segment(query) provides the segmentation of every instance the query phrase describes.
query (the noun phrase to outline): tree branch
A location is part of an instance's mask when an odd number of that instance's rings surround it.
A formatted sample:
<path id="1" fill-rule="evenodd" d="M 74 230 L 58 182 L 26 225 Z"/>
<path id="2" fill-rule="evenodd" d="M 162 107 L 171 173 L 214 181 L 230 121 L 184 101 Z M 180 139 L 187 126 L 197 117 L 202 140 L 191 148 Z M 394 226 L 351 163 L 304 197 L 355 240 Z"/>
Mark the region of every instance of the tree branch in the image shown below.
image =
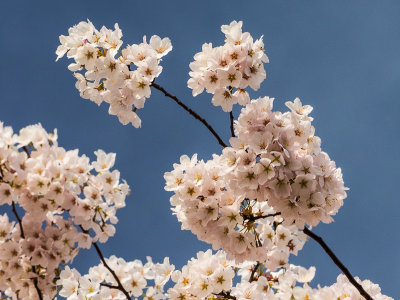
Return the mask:
<path id="1" fill-rule="evenodd" d="M 18 214 L 16 210 L 15 203 L 16 202 L 12 201 L 12 210 L 18 221 L 20 229 L 20 232 L 21 238 L 25 239 L 24 231 L 22 225 L 22 221 Z"/>
<path id="2" fill-rule="evenodd" d="M 95 248 L 97 253 L 101 260 L 103 264 L 108 270 L 112 275 L 116 281 L 118 285 L 116 286 L 109 285 L 107 284 L 103 284 L 101 283 L 100 285 L 106 286 L 110 288 L 118 289 L 122 292 L 123 292 L 127 299 L 130 300 L 131 300 L 131 298 L 129 294 L 125 289 L 121 283 L 118 277 L 115 272 L 107 263 L 101 251 L 96 242 L 92 242 L 92 243 Z M 88 233 L 88 231 L 84 229 L 80 224 L 79 226 L 83 233 L 89 234 Z"/>
<path id="3" fill-rule="evenodd" d="M 222 298 L 217 298 L 220 299 L 231 299 L 236 300 L 236 297 L 231 295 L 230 296 L 230 291 L 225 292 L 223 291 L 217 294 L 213 294 L 218 297 L 224 297 Z"/>
<path id="4" fill-rule="evenodd" d="M 119 289 L 119 286 L 115 286 L 104 283 L 100 283 L 100 286 L 104 286 L 112 289 Z"/>
<path id="5" fill-rule="evenodd" d="M 258 215 L 254 216 L 253 214 L 249 215 L 243 214 L 243 218 L 244 220 L 248 220 L 250 222 L 260 219 L 265 218 L 277 216 L 282 214 L 279 212 L 275 212 L 277 213 L 274 213 L 266 215 Z"/>
<path id="6" fill-rule="evenodd" d="M 324 250 L 329 256 L 332 260 L 339 268 L 348 279 L 364 298 L 368 300 L 374 300 L 354 278 L 349 271 L 337 257 L 333 252 L 323 240 L 321 237 L 312 232 L 306 227 L 304 227 L 303 232 L 317 242 Z"/>
<path id="7" fill-rule="evenodd" d="M 26 146 L 24 146 L 22 147 L 26 154 L 27 154 L 28 158 L 30 158 L 30 154 Z"/>
<path id="8" fill-rule="evenodd" d="M 33 283 L 38 295 L 39 299 L 42 300 L 43 300 L 43 296 L 41 290 L 39 288 L 38 284 L 38 280 L 37 278 L 33 278 Z M 32 270 L 35 274 L 39 275 L 36 273 L 36 269 L 35 266 L 32 266 Z"/>
<path id="9" fill-rule="evenodd" d="M 232 110 L 230 113 L 230 126 L 231 136 L 234 137 L 235 137 L 234 128 L 234 118 Z"/>
<path id="10" fill-rule="evenodd" d="M 96 242 L 95 242 L 91 244 L 93 244 L 103 264 L 109 271 L 112 275 L 116 281 L 118 285 L 116 288 L 117 288 L 122 292 L 123 292 L 127 299 L 130 300 L 131 300 L 131 298 L 129 294 L 122 285 L 118 277 L 112 268 L 108 266 L 107 262 L 106 262 L 102 253 Z"/>
<path id="11" fill-rule="evenodd" d="M 211 125 L 208 124 L 208 122 L 193 110 L 180 101 L 177 97 L 167 92 L 164 88 L 157 84 L 153 81 L 151 84 L 151 86 L 160 91 L 167 97 L 168 97 L 172 99 L 179 105 L 188 112 L 196 119 L 203 123 L 207 129 L 211 132 L 218 141 L 218 142 L 223 148 L 228 147 L 216 132 Z"/>
<path id="12" fill-rule="evenodd" d="M 260 266 L 260 262 L 257 262 L 255 266 L 253 267 L 249 280 L 249 282 L 251 282 L 255 281 L 254 277 L 256 273 L 259 266 Z"/>
<path id="13" fill-rule="evenodd" d="M 22 221 L 16 209 L 15 203 L 16 202 L 12 201 L 12 210 L 14 214 L 18 221 L 20 229 L 20 234 L 21 238 L 25 239 L 25 236 L 22 224 Z M 34 279 L 33 277 L 33 283 L 38 295 L 39 299 L 42 300 L 43 300 L 43 296 L 41 290 L 40 291 L 38 284 L 38 280 L 36 276 Z M 36 271 L 36 270 L 35 266 L 32 266 L 32 272 L 38 275 Z"/>

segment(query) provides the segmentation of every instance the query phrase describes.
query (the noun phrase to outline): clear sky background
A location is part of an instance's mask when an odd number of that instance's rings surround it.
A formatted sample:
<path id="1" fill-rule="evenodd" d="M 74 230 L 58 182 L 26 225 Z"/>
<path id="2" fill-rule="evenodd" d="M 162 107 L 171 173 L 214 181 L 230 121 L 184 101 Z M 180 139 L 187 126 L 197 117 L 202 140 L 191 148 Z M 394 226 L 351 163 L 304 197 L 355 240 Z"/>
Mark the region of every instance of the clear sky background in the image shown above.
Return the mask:
<path id="1" fill-rule="evenodd" d="M 69 149 L 79 148 L 81 153 L 93 157 L 96 149 L 117 153 L 116 167 L 131 186 L 132 192 L 127 199 L 127 207 L 118 212 L 117 234 L 101 247 L 106 257 L 114 254 L 128 260 L 143 259 L 148 255 L 158 262 L 168 255 L 178 269 L 200 250 L 209 249 L 208 245 L 198 241 L 190 231 L 180 231 L 180 225 L 170 211 L 169 198 L 171 194 L 164 190 L 163 172 L 169 171 L 182 154 L 199 154 L 199 158 L 208 160 L 214 152 L 220 154 L 220 147 L 207 129 L 155 89 L 140 113 L 142 129 L 121 125 L 116 117 L 108 115 L 106 104 L 100 107 L 80 98 L 71 72 L 67 70 L 68 59 L 55 62 L 59 34 L 66 35 L 69 27 L 89 18 L 99 30 L 103 24 L 110 28 L 117 22 L 123 31 L 125 44 L 140 43 L 143 35 L 170 37 L 174 48 L 162 61 L 164 69 L 157 82 L 205 117 L 226 141 L 229 136 L 229 115 L 211 104 L 211 96 L 205 93 L 195 98 L 187 87 L 189 64 L 205 42 L 221 45 L 224 39 L 219 27 L 234 20 L 244 20 L 244 31 L 250 32 L 255 39 L 264 34 L 265 48 L 271 62 L 266 65 L 267 77 L 258 92 L 251 92 L 252 98 L 263 96 L 276 97 L 275 109 L 283 110 L 285 101 L 300 97 L 303 103 L 312 105 L 316 134 L 322 138 L 322 147 L 343 171 L 345 183 L 350 189 L 347 199 L 332 224 L 318 226 L 312 230 L 322 236 L 353 274 L 380 284 L 384 293 L 399 300 L 400 268 L 399 248 L 400 244 L 399 180 L 400 112 L 400 0 L 277 1 L 255 0 L 148 1 L 126 0 L 106 1 L 100 0 L 40 1 L 0 0 L 0 120 L 18 130 L 27 125 L 40 122 L 49 132 L 58 127 L 59 145 Z M 329 285 L 336 281 L 339 270 L 315 242 L 309 241 L 291 262 L 305 266 L 315 265 L 318 269 L 313 284 Z M 95 250 L 82 251 L 73 263 L 83 273 L 99 262 Z M 1 214 L 6 207 L 0 207 Z"/>

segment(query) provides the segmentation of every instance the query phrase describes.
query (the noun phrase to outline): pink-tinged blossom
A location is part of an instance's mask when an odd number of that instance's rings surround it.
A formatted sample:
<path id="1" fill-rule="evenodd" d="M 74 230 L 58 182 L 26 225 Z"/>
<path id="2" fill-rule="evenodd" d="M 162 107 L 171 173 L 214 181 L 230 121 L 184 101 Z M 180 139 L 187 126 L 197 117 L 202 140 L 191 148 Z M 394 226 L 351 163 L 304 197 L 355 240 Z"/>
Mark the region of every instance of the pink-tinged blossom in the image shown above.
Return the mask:
<path id="1" fill-rule="evenodd" d="M 250 34 L 247 32 L 242 33 L 242 21 L 238 22 L 234 21 L 227 25 L 221 26 L 221 30 L 225 35 L 225 45 L 213 48 L 211 43 L 202 45 L 202 52 L 195 54 L 194 60 L 189 66 L 191 70 L 189 73 L 188 87 L 192 89 L 193 96 L 200 94 L 206 89 L 207 92 L 213 94 L 212 103 L 216 106 L 221 106 L 224 111 L 228 112 L 232 111 L 233 104 L 246 105 L 250 100 L 246 88 L 250 86 L 253 90 L 258 90 L 262 81 L 266 78 L 266 74 L 263 63 L 268 63 L 268 59 L 264 52 L 264 45 L 261 38 L 254 42 Z"/>
<path id="2" fill-rule="evenodd" d="M 252 261 L 247 261 L 241 264 L 237 264 L 227 259 L 226 254 L 222 250 L 214 253 L 210 250 L 198 252 L 196 256 L 192 258 L 179 270 L 174 270 L 174 266 L 169 264 L 169 258 L 164 259 L 163 263 L 153 263 L 149 256 L 146 265 L 138 260 L 128 262 L 120 258 L 113 256 L 106 260 L 108 265 L 113 269 L 129 294 L 137 299 L 234 299 L 255 299 L 259 300 L 268 299 L 278 300 L 299 299 L 320 300 L 343 299 L 359 299 L 363 298 L 343 274 L 339 275 L 336 283 L 330 286 L 312 288 L 310 284 L 316 272 L 315 267 L 306 268 L 289 264 L 280 265 L 276 271 L 271 271 L 265 264 Z M 106 287 L 105 285 L 116 286 L 116 282 L 104 265 L 101 264 L 90 269 L 88 274 L 81 276 L 75 269 L 71 269 L 67 266 L 61 273 L 57 284 L 61 286 L 60 295 L 65 297 L 69 300 L 82 299 L 127 299 L 120 290 Z M 362 281 L 355 278 L 373 298 L 379 300 L 394 300 L 389 297 L 381 294 L 379 286 L 367 280 Z M 169 283 L 170 288 L 165 292 L 164 288 L 170 279 L 173 281 Z M 164 279 L 161 283 L 160 278 Z"/>
<path id="3" fill-rule="evenodd" d="M 141 121 L 136 110 L 143 108 L 145 100 L 151 96 L 150 86 L 154 79 L 160 75 L 162 68 L 159 64 L 164 56 L 173 49 L 169 38 L 161 38 L 155 35 L 151 37 L 149 43 L 143 37 L 143 42 L 139 44 L 128 45 L 122 49 L 122 32 L 117 23 L 113 31 L 103 26 L 99 32 L 89 20 L 88 22 L 81 22 L 77 25 L 69 29 L 69 36 L 60 36 L 60 45 L 57 49 L 57 60 L 67 54 L 68 58 L 74 59 L 74 63 L 70 64 L 68 68 L 73 72 L 77 80 L 76 87 L 79 91 L 82 98 L 89 99 L 99 105 L 103 102 L 110 104 L 109 114 L 116 115 L 123 125 L 130 123 L 137 128 L 141 126 Z"/>
<path id="4" fill-rule="evenodd" d="M 224 149 L 221 156 L 214 155 L 212 160 L 206 162 L 197 160 L 197 154 L 190 159 L 182 155 L 181 164 L 174 164 L 174 171 L 165 174 L 166 184 L 165 189 L 176 194 L 171 198 L 172 210 L 182 224 L 182 229 L 191 230 L 198 238 L 211 244 L 215 250 L 221 248 L 226 251 L 229 258 L 241 262 L 245 260 L 256 260 L 265 262 L 266 266 L 272 270 L 287 264 L 289 254 L 297 254 L 306 240 L 302 230 L 305 225 L 315 226 L 320 222 L 329 223 L 333 221 L 332 217 L 343 203 L 346 194 L 341 172 L 329 158 L 313 141 L 318 140 L 314 135 L 315 130 L 311 124 L 312 118 L 307 115 L 313 109 L 309 106 L 303 106 L 298 98 L 293 102 L 287 102 L 290 112 L 273 112 L 273 98 L 264 97 L 252 101 L 244 107 L 235 124 L 236 137 L 230 140 L 231 146 Z"/>
<path id="5" fill-rule="evenodd" d="M 115 233 L 114 225 L 118 222 L 116 211 L 125 205 L 125 198 L 130 189 L 125 182 L 120 182 L 118 170 L 111 170 L 115 160 L 115 153 L 108 154 L 99 149 L 96 153 L 97 159 L 92 164 L 86 155 L 79 155 L 78 150 L 67 150 L 57 145 L 57 130 L 50 134 L 39 124 L 29 126 L 20 130 L 19 134 L 10 135 L 13 130 L 0 124 L 0 153 L 2 158 L 0 164 L 0 205 L 6 204 L 20 206 L 21 223 L 19 227 L 0 214 L 0 274 L 4 283 L 0 287 L 8 295 L 15 293 L 34 299 L 37 294 L 31 278 L 36 278 L 43 293 L 53 297 L 56 289 L 53 279 L 57 276 L 56 270 L 60 265 L 70 263 L 78 253 L 80 248 L 89 248 L 94 241 L 105 242 Z M 62 294 L 67 297 L 75 295 L 77 288 L 76 280 L 68 279 L 65 283 L 65 288 Z M 82 283 L 89 291 L 93 288 Z M 16 276 L 21 279 L 15 281 Z M 25 284 L 15 284 L 20 282 Z"/>

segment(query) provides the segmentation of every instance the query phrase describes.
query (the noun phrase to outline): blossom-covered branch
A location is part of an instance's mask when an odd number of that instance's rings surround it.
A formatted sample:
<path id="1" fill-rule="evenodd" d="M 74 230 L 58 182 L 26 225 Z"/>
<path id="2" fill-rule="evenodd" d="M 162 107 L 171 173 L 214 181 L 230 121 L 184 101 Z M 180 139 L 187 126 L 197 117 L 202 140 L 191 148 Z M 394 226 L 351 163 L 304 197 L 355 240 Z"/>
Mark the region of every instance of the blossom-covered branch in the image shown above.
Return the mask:
<path id="1" fill-rule="evenodd" d="M 115 155 L 97 151 L 97 161 L 89 166 L 86 157 L 70 154 L 57 146 L 55 138 L 38 127 L 26 129 L 14 138 L 8 129 L 3 129 L 4 141 L 0 139 L 1 162 L 0 204 L 20 205 L 27 213 L 21 220 L 16 213 L 20 229 L 8 220 L 8 215 L 0 216 L 0 264 L 5 267 L 8 286 L 0 281 L 0 289 L 8 297 L 32 297 L 35 288 L 41 300 L 41 291 L 52 298 L 58 286 L 60 295 L 69 299 L 139 297 L 146 299 L 313 299 L 317 300 L 351 298 L 392 299 L 381 294 L 377 285 L 353 277 L 320 237 L 305 227 L 331 222 L 347 196 L 341 171 L 320 147 L 321 141 L 312 125 L 311 106 L 303 105 L 297 97 L 293 102 L 286 102 L 289 112 L 272 112 L 273 98 L 265 97 L 250 101 L 247 87 L 257 90 L 266 76 L 264 64 L 268 62 L 262 38 L 254 41 L 249 32 L 242 32 L 242 22 L 234 21 L 220 28 L 226 37 L 224 45 L 217 47 L 205 43 L 190 65 L 188 85 L 194 97 L 205 90 L 213 96 L 211 102 L 230 114 L 230 148 L 219 136 L 207 121 L 154 81 L 161 72 L 160 59 L 173 48 L 169 39 L 151 36 L 149 44 L 144 36 L 143 43 L 122 48 L 122 33 L 116 23 L 114 31 L 103 27 L 99 32 L 88 20 L 70 28 L 68 36 L 61 36 L 57 59 L 66 54 L 75 61 L 69 67 L 74 73 L 81 96 L 99 104 L 104 101 L 110 104 L 109 114 L 116 114 L 123 124 L 131 123 L 137 128 L 142 123 L 136 113 L 150 95 L 152 86 L 174 101 L 206 126 L 224 149 L 207 162 L 183 155 L 172 171 L 165 174 L 166 190 L 174 192 L 170 200 L 174 213 L 182 224 L 182 229 L 191 230 L 198 238 L 211 244 L 218 252 L 199 252 L 179 271 L 167 259 L 155 265 L 149 256 L 145 265 L 140 261 L 127 262 L 117 257 L 104 258 L 96 242 L 103 241 L 114 234 L 115 210 L 123 206 L 125 196 L 129 190 L 126 184 L 119 185 L 119 175 L 108 171 L 114 162 Z M 339 275 L 336 283 L 329 287 L 313 289 L 308 285 L 315 273 L 315 268 L 307 269 L 289 264 L 289 254 L 298 254 L 308 236 L 316 240 L 347 276 Z M 69 263 L 82 247 L 88 248 L 93 244 L 103 264 L 92 268 L 83 276 L 67 266 L 63 270 L 57 269 L 61 261 Z M 235 103 L 244 106 L 236 122 L 231 109 Z M 23 287 L 11 284 L 16 277 L 27 282 Z M 27 265 L 31 267 L 28 275 L 14 270 Z M 164 287 L 170 278 L 175 283 L 164 293 Z M 62 251 L 61 245 L 70 252 L 60 254 L 51 250 Z M 93 168 L 97 171 L 94 175 L 89 171 Z M 63 219 L 63 212 L 71 218 Z M 81 227 L 81 236 L 75 229 Z M 25 231 L 21 224 L 27 224 Z M 73 236 L 66 235 L 72 230 Z"/>
<path id="2" fill-rule="evenodd" d="M 114 224 L 118 222 L 115 211 L 125 206 L 125 198 L 129 191 L 129 187 L 125 182 L 120 183 L 118 170 L 111 171 L 115 160 L 115 153 L 106 154 L 101 150 L 95 152 L 97 160 L 91 163 L 88 157 L 78 155 L 78 150 L 68 151 L 57 145 L 57 132 L 47 133 L 40 124 L 28 126 L 20 130 L 19 134 L 14 134 L 11 127 L 6 127 L 0 122 L 0 168 L 1 172 L 0 189 L 0 205 L 10 205 L 18 222 L 10 222 L 6 214 L 0 216 L 0 266 L 1 272 L 0 289 L 5 296 L 26 299 L 42 299 L 46 295 L 52 298 L 58 290 L 55 281 L 60 271 L 60 266 L 71 262 L 78 253 L 80 248 L 88 248 L 95 242 L 106 242 L 115 232 Z M 23 213 L 21 217 L 17 212 L 16 205 L 20 206 Z M 85 233 L 77 231 L 79 227 L 84 228 Z"/>
<path id="3" fill-rule="evenodd" d="M 105 286 L 112 288 L 116 288 L 123 292 L 127 299 L 130 300 L 131 298 L 129 294 L 125 289 L 121 283 L 118 277 L 112 268 L 107 264 L 101 251 L 97 244 L 98 243 L 93 243 L 93 245 L 101 260 L 103 264 L 109 272 L 110 272 L 117 283 L 118 284 L 117 286 L 107 285 Z"/>
<path id="4" fill-rule="evenodd" d="M 118 277 L 131 295 L 138 299 L 168 299 L 172 300 L 193 299 L 258 299 L 279 300 L 300 299 L 319 300 L 342 299 L 360 299 L 360 294 L 344 275 L 339 275 L 336 283 L 330 286 L 311 288 L 310 284 L 316 272 L 314 266 L 307 269 L 299 266 L 289 265 L 276 271 L 272 272 L 261 263 L 248 262 L 238 265 L 226 258 L 226 254 L 222 250 L 215 253 L 209 250 L 205 252 L 201 251 L 184 266 L 179 270 L 169 263 L 169 258 L 164 259 L 164 263 L 153 263 L 149 256 L 145 264 L 138 260 L 127 262 L 120 258 L 112 257 L 107 260 L 111 267 L 115 269 Z M 72 300 L 78 297 L 109 299 L 121 299 L 122 294 L 103 264 L 91 268 L 87 274 L 82 276 L 74 269 L 67 268 L 61 272 L 59 283 L 62 287 L 60 294 Z M 359 283 L 377 300 L 393 300 L 392 298 L 382 295 L 378 286 L 366 280 Z M 164 287 L 171 278 L 172 286 L 164 293 Z M 73 293 L 69 292 L 73 286 Z"/>
<path id="5" fill-rule="evenodd" d="M 109 103 L 109 113 L 118 117 L 120 122 L 125 125 L 130 123 L 135 127 L 141 127 L 141 120 L 137 114 L 137 110 L 143 108 L 145 100 L 151 96 L 150 84 L 162 72 L 162 68 L 159 64 L 162 57 L 172 50 L 172 45 L 169 38 L 162 38 L 153 34 L 148 43 L 145 35 L 142 43 L 129 45 L 122 49 L 122 32 L 116 23 L 114 31 L 103 26 L 99 32 L 92 23 L 88 22 L 81 22 L 76 26 L 69 28 L 68 36 L 60 35 L 60 45 L 57 49 L 57 60 L 66 54 L 68 58 L 74 59 L 74 63 L 68 66 L 77 80 L 76 87 L 79 91 L 82 98 L 89 99 L 99 105 L 103 102 Z"/>
<path id="6" fill-rule="evenodd" d="M 14 200 L 13 202 L 12 200 L 12 210 L 19 224 L 20 231 L 20 235 L 22 239 L 25 239 L 24 231 L 23 228 L 22 221 L 16 209 Z M 41 291 L 38 285 L 38 280 L 36 276 L 32 279 L 32 280 L 38 296 L 40 300 L 43 300 L 43 296 Z M 35 266 L 32 266 L 32 272 L 35 274 L 37 274 Z M 24 151 L 27 152 L 26 148 L 25 147 Z"/>

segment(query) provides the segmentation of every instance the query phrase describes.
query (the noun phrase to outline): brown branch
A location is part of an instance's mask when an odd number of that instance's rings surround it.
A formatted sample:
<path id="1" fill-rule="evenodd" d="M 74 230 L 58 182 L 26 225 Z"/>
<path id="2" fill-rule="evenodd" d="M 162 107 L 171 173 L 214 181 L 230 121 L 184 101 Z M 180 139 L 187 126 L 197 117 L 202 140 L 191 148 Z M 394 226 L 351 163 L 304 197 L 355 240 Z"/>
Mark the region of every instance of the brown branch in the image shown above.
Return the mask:
<path id="1" fill-rule="evenodd" d="M 224 297 L 222 298 L 217 298 L 220 299 L 231 299 L 235 300 L 237 299 L 236 297 L 231 295 L 230 292 L 230 291 L 225 292 L 223 291 L 217 294 L 213 294 L 218 297 Z"/>
<path id="2" fill-rule="evenodd" d="M 321 237 L 312 232 L 306 227 L 304 227 L 303 232 L 310 237 L 316 241 L 324 250 L 329 256 L 332 260 L 339 268 L 348 279 L 364 298 L 368 300 L 374 300 L 355 279 L 351 274 L 349 271 L 337 257 L 333 252 L 323 240 Z"/>
<path id="3" fill-rule="evenodd" d="M 103 264 L 109 271 L 112 275 L 116 281 L 118 285 L 117 287 L 120 291 L 124 293 L 124 294 L 128 300 L 131 300 L 131 298 L 129 294 L 122 285 L 118 277 L 112 268 L 108 266 L 107 262 L 106 262 L 102 253 L 96 242 L 91 243 L 93 244 Z"/>
<path id="4" fill-rule="evenodd" d="M 25 239 L 24 231 L 22 225 L 22 221 L 18 214 L 16 210 L 15 203 L 16 202 L 12 201 L 12 210 L 18 221 L 20 229 L 20 232 L 21 238 Z"/>
<path id="5" fill-rule="evenodd" d="M 255 266 L 253 267 L 249 280 L 249 282 L 251 282 L 255 281 L 255 278 L 254 277 L 256 273 L 258 268 L 259 268 L 260 264 L 260 262 L 257 262 Z"/>
<path id="6" fill-rule="evenodd" d="M 118 285 L 116 286 L 114 286 L 106 284 L 101 284 L 99 285 L 107 286 L 111 288 L 119 289 L 120 291 L 124 293 L 124 294 L 128 300 L 131 300 L 131 298 L 129 294 L 125 289 L 121 283 L 118 277 L 113 269 L 111 269 L 105 260 L 105 259 L 101 251 L 96 242 L 92 242 L 92 243 L 95 248 L 97 253 L 101 260 L 103 264 L 109 271 L 112 275 L 116 281 Z M 84 233 L 88 234 L 88 230 L 85 230 L 80 224 L 79 226 L 83 233 Z"/>
<path id="7" fill-rule="evenodd" d="M 243 216 L 243 220 L 248 220 L 250 222 L 260 219 L 281 215 L 281 213 L 279 212 L 275 212 L 277 213 L 274 213 L 266 215 L 260 215 L 254 216 L 253 214 L 249 215 L 244 214 Z"/>
<path id="8" fill-rule="evenodd" d="M 37 292 L 38 296 L 40 300 L 43 300 L 43 296 L 41 290 L 39 288 L 38 283 L 38 279 L 36 278 L 34 278 L 33 281 L 34 286 Z M 32 266 L 32 269 L 33 273 L 37 274 L 38 275 L 36 272 L 36 270 L 35 266 Z"/>
<path id="9" fill-rule="evenodd" d="M 27 154 L 28 158 L 30 158 L 30 154 L 26 146 L 24 146 L 22 147 L 26 154 Z"/>
<path id="10" fill-rule="evenodd" d="M 232 110 L 230 113 L 230 126 L 231 136 L 234 137 L 235 137 L 234 128 L 234 118 Z"/>
<path id="11" fill-rule="evenodd" d="M 168 92 L 162 87 L 154 82 L 153 83 L 152 81 L 151 86 L 160 91 L 167 97 L 171 98 L 172 99 L 179 105 L 188 112 L 196 119 L 203 123 L 207 129 L 211 132 L 218 141 L 218 142 L 223 148 L 228 147 L 216 132 L 211 125 L 207 124 L 209 123 L 197 113 L 179 100 L 177 97 L 173 95 Z"/>
<path id="12" fill-rule="evenodd" d="M 112 289 L 119 289 L 119 286 L 115 286 L 104 283 L 100 283 L 100 286 L 104 286 Z"/>

